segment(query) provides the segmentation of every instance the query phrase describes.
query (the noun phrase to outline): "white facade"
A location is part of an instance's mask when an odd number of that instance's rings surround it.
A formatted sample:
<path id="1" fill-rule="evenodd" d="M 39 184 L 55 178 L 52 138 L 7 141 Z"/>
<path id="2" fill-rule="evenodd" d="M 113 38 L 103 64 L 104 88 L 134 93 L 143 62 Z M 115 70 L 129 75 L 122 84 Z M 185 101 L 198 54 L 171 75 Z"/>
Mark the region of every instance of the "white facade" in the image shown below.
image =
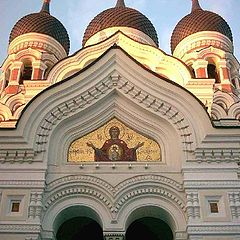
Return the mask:
<path id="1" fill-rule="evenodd" d="M 240 185 L 239 174 L 240 152 L 240 110 L 239 85 L 232 85 L 232 79 L 239 81 L 239 65 L 234 56 L 214 46 L 204 49 L 198 56 L 194 53 L 186 55 L 179 47 L 177 50 L 184 62 L 163 53 L 160 49 L 135 41 L 119 31 L 101 42 L 84 48 L 75 54 L 57 63 L 50 71 L 45 82 L 41 81 L 36 86 L 27 80 L 24 91 L 12 94 L 2 92 L 0 110 L 2 118 L 0 136 L 0 240 L 55 240 L 60 227 L 65 222 L 75 217 L 88 217 L 100 224 L 105 240 L 123 240 L 127 230 L 134 221 L 146 217 L 150 217 L 162 220 L 170 227 L 175 240 L 240 240 Z M 89 162 L 68 162 L 68 150 L 71 143 L 104 125 L 112 118 L 116 118 L 139 133 L 155 140 L 161 148 L 161 162 Z M 216 84 L 214 80 L 201 76 L 194 77 L 188 67 L 188 60 L 196 56 L 195 71 L 208 59 L 207 53 L 216 58 L 222 54 L 232 66 L 229 79 L 222 78 L 221 83 Z M 226 92 L 223 88 L 227 85 L 234 87 L 234 92 Z M 18 211 L 14 211 L 14 203 L 19 203 Z M 9 64 L 10 54 L 4 66 Z M 186 47 L 187 41 L 181 44 Z"/>

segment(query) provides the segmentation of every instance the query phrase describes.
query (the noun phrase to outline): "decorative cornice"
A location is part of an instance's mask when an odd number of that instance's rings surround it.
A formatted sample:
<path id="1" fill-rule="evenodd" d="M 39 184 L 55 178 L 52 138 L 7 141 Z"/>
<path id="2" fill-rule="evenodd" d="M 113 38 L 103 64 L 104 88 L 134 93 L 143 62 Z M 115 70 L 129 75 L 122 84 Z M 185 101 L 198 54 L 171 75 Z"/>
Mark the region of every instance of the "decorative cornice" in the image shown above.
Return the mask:
<path id="1" fill-rule="evenodd" d="M 228 162 L 226 163 L 235 162 L 239 162 L 240 160 L 240 152 L 239 148 L 224 149 L 222 148 L 218 149 L 214 148 L 208 148 L 206 149 L 196 149 L 194 153 L 195 155 L 196 160 L 192 160 L 192 161 L 196 161 L 200 163 L 202 162 L 209 163 L 219 163 Z M 190 162 L 191 162 L 191 160 L 187 160 Z"/>
<path id="2" fill-rule="evenodd" d="M 0 150 L 0 163 L 12 163 L 10 164 L 17 163 L 27 163 L 31 164 L 33 162 L 36 155 L 36 153 L 32 150 L 24 150 L 26 149 L 20 150 L 14 150 L 10 149 L 12 150 Z"/>

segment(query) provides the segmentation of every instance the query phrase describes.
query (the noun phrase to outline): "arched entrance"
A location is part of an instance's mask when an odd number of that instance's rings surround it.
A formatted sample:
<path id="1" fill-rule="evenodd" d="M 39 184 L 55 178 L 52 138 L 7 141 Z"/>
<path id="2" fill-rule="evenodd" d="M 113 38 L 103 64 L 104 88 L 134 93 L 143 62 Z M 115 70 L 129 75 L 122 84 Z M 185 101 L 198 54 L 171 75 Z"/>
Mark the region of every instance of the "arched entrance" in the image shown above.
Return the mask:
<path id="1" fill-rule="evenodd" d="M 168 225 L 168 224 L 161 220 L 157 218 L 151 217 L 145 217 L 138 219 L 131 223 L 126 232 L 126 240 L 135 240 L 137 236 L 137 238 L 139 240 L 173 240 L 173 234 L 171 229 Z"/>
<path id="2" fill-rule="evenodd" d="M 103 240 L 103 231 L 100 225 L 94 220 L 88 217 L 77 217 L 70 219 L 63 223 L 60 227 L 57 233 L 56 239 L 59 240 Z"/>

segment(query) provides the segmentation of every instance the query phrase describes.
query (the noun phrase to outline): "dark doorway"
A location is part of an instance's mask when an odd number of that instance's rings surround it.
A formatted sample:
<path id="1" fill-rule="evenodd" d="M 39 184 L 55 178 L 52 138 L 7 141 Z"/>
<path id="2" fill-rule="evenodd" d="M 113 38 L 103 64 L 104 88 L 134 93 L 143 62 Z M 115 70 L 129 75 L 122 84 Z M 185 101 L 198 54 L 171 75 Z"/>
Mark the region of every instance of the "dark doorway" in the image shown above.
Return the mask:
<path id="1" fill-rule="evenodd" d="M 76 217 L 65 222 L 61 225 L 57 233 L 57 240 L 103 240 L 103 232 L 101 226 L 95 221 L 90 218 L 84 217 Z"/>
<path id="2" fill-rule="evenodd" d="M 159 219 L 150 217 L 145 217 L 135 221 L 131 224 L 127 230 L 126 235 L 126 240 L 137 240 L 135 239 L 142 240 L 173 240 L 173 235 L 171 230 L 169 226 L 163 221 Z"/>

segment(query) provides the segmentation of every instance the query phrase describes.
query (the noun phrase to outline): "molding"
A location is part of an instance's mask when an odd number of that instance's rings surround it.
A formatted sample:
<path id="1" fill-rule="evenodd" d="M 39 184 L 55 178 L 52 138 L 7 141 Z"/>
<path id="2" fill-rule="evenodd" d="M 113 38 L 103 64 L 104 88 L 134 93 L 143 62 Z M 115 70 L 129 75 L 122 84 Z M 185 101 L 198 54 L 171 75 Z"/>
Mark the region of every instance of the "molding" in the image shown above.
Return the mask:
<path id="1" fill-rule="evenodd" d="M 191 190 L 204 189 L 240 189 L 240 181 L 238 180 L 231 180 L 229 181 L 225 180 L 213 181 L 215 180 L 207 181 L 203 181 L 199 180 L 195 181 L 189 180 L 191 181 L 184 181 L 184 187 L 186 190 L 191 189 Z"/>
<path id="2" fill-rule="evenodd" d="M 4 164 L 5 163 L 12 163 L 10 164 L 17 163 L 29 163 L 29 164 L 33 163 L 34 159 L 36 155 L 36 151 L 35 153 L 34 150 L 24 150 L 26 149 L 20 150 L 8 149 L 6 150 L 0 150 L 0 163 Z"/>
<path id="3" fill-rule="evenodd" d="M 203 31 L 201 32 L 195 33 L 185 38 L 178 44 L 173 53 L 174 56 L 178 58 L 182 59 L 186 53 L 192 50 L 193 51 L 197 49 L 202 48 L 201 49 L 207 46 L 211 46 L 222 49 L 223 50 L 227 52 L 233 52 L 233 45 L 231 41 L 224 35 L 220 33 L 211 31 Z"/>
<path id="4" fill-rule="evenodd" d="M 31 180 L 32 181 L 25 180 L 27 181 L 21 180 L 9 180 L 3 181 L 5 180 L 0 180 L 0 185 L 2 188 L 6 188 L 11 187 L 11 188 L 15 187 L 20 188 L 20 187 L 29 188 L 39 188 L 43 189 L 45 187 L 45 183 L 44 181 L 40 181 L 36 180 L 37 181 Z"/>
<path id="5" fill-rule="evenodd" d="M 206 225 L 206 223 L 205 222 L 205 226 L 200 226 L 202 225 L 196 226 L 192 226 L 190 225 L 186 228 L 188 228 L 188 234 L 201 234 L 205 235 L 210 234 L 218 235 L 239 234 L 240 230 L 240 226 L 239 224 L 235 225 L 228 225 L 228 223 L 220 225 Z"/>
<path id="6" fill-rule="evenodd" d="M 14 224 L 10 223 L 6 224 L 5 223 L 1 223 L 0 226 L 0 232 L 3 233 L 35 233 L 40 233 L 41 229 L 41 226 L 38 224 L 27 224 L 29 223 L 21 224 Z"/>
<path id="7" fill-rule="evenodd" d="M 59 60 L 65 58 L 67 55 L 65 50 L 61 44 L 53 38 L 50 36 L 44 34 L 34 33 L 28 33 L 17 37 L 11 42 L 8 49 L 8 53 L 11 54 L 16 53 L 24 49 L 33 48 L 35 48 L 42 49 L 55 55 Z"/>
<path id="8" fill-rule="evenodd" d="M 180 187 L 181 185 L 170 179 L 161 176 L 149 175 L 146 176 L 137 176 L 126 180 L 119 184 L 114 187 L 102 180 L 98 178 L 91 176 L 69 176 L 55 181 L 51 183 L 47 186 L 46 193 L 51 195 L 46 196 L 44 207 L 45 211 L 51 206 L 57 203 L 58 201 L 67 197 L 70 198 L 74 197 L 83 196 L 89 197 L 101 202 L 114 216 L 121 210 L 124 205 L 132 199 L 138 197 L 157 195 L 161 198 L 169 199 L 170 202 L 175 202 L 173 203 L 185 212 L 185 205 L 184 200 L 179 197 L 178 194 L 184 190 Z M 172 192 L 177 187 L 179 192 Z M 173 189 L 172 184 L 176 185 Z M 163 179 L 164 183 L 161 183 Z"/>

